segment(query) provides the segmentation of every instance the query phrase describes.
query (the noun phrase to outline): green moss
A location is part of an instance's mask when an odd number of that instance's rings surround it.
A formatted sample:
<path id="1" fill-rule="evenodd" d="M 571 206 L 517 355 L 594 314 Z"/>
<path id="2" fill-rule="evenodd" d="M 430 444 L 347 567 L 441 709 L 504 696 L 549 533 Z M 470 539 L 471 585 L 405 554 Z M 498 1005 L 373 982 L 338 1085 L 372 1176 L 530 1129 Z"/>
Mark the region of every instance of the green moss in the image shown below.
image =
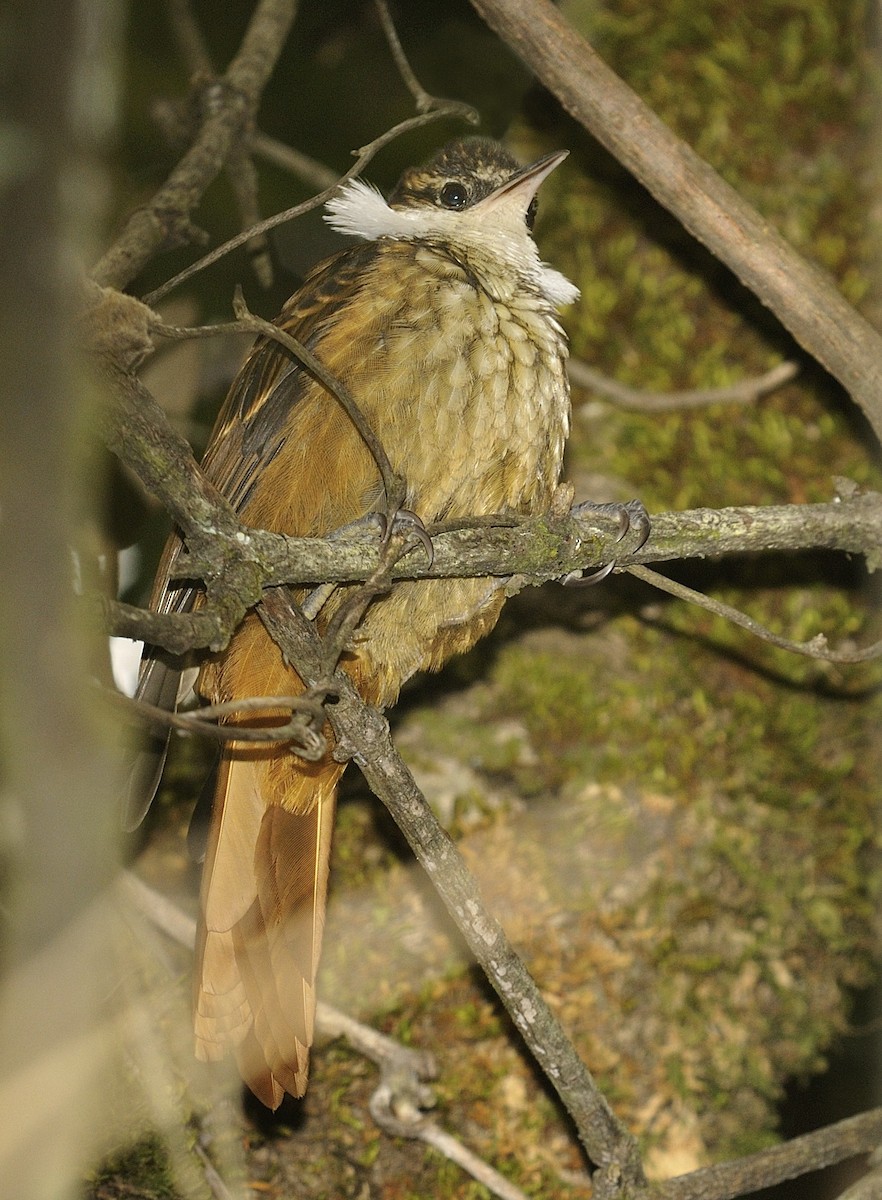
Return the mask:
<path id="1" fill-rule="evenodd" d="M 107 1195 L 119 1195 L 134 1196 L 142 1200 L 179 1200 L 180 1194 L 173 1185 L 168 1152 L 158 1135 L 146 1138 L 107 1161 L 89 1180 L 89 1191 L 92 1196 Z"/>
<path id="2" fill-rule="evenodd" d="M 788 1074 L 818 1069 L 842 1014 L 842 989 L 868 981 L 873 948 L 873 924 L 877 751 L 874 732 L 882 713 L 882 696 L 869 702 L 822 695 L 808 686 L 788 686 L 739 662 L 709 656 L 705 647 L 622 617 L 603 633 L 590 635 L 536 634 L 504 648 L 497 658 L 487 710 L 515 711 L 527 729 L 547 787 L 533 802 L 542 805 L 550 792 L 580 787 L 585 779 L 665 791 L 682 810 L 683 853 L 641 899 L 650 915 L 633 915 L 634 928 L 616 936 L 638 939 L 642 921 L 653 930 L 653 983 L 675 1047 L 664 1067 L 677 1094 L 701 1112 L 739 1091 L 772 1107 Z M 602 641 L 624 633 L 629 651 L 611 674 Z M 714 1142 L 734 1148 L 738 1121 L 717 1122 Z M 719 1049 L 708 1052 L 708 1028 L 719 1030 Z M 567 835 L 581 843 L 584 835 L 573 825 Z M 635 995 L 632 1018 L 646 1003 Z"/>
<path id="3" fill-rule="evenodd" d="M 628 0 L 602 6 L 574 1 L 563 7 L 608 61 L 685 140 L 722 172 L 794 245 L 834 274 L 853 303 L 867 298 L 870 278 L 866 196 L 854 178 L 869 160 L 856 160 L 855 129 L 868 129 L 870 65 L 865 47 L 866 3 L 835 4 L 830 0 L 762 0 L 748 9 L 717 0 L 649 6 Z M 628 385 L 651 390 L 715 387 L 762 372 L 792 351 L 787 336 L 752 298 L 621 170 L 570 130 L 575 155 L 546 185 L 548 217 L 542 232 L 543 251 L 564 264 L 582 289 L 582 299 L 568 318 L 574 352 Z M 591 472 L 626 479 L 652 508 L 828 500 L 834 473 L 880 484 L 834 390 L 807 378 L 754 405 L 651 417 L 605 408 L 601 418 L 577 420 L 570 449 L 570 473 Z"/>

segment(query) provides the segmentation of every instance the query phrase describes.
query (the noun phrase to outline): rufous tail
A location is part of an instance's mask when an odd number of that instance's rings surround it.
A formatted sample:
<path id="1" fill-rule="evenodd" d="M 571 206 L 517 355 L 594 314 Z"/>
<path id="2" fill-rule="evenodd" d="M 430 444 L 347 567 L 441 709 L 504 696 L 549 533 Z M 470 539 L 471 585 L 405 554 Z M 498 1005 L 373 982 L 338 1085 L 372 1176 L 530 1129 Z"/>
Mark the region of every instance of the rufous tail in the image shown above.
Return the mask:
<path id="1" fill-rule="evenodd" d="M 214 1061 L 233 1048 L 244 1080 L 262 1102 L 275 1110 L 286 1091 L 297 1097 L 305 1093 L 316 1006 L 316 979 L 323 931 L 331 841 L 337 784 L 343 767 L 327 757 L 318 764 L 306 764 L 289 753 L 281 756 L 235 743 L 223 753 L 203 874 L 194 991 L 194 1020 L 197 1058 Z"/>

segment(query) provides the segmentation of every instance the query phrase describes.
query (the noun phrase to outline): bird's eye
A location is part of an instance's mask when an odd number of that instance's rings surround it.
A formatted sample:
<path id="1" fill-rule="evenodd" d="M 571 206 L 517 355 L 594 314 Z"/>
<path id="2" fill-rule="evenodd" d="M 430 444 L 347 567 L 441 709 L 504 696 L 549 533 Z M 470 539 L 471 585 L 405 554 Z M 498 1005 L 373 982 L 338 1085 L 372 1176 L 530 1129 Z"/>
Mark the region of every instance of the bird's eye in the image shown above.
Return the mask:
<path id="1" fill-rule="evenodd" d="M 456 181 L 452 181 L 445 184 L 439 192 L 440 203 L 446 208 L 454 210 L 461 210 L 466 206 L 468 199 L 468 191 L 463 183 Z"/>
<path id="2" fill-rule="evenodd" d="M 535 196 L 528 207 L 525 217 L 526 224 L 529 230 L 533 231 L 535 224 L 538 209 L 538 201 Z"/>

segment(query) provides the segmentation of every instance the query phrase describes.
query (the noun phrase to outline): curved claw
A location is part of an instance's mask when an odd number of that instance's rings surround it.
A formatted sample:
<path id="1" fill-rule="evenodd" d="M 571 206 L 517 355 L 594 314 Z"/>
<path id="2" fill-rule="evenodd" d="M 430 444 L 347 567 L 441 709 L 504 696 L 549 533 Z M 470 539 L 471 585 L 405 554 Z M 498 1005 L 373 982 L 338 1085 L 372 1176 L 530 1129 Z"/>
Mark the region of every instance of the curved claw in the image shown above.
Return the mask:
<path id="1" fill-rule="evenodd" d="M 417 514 L 408 509 L 400 509 L 393 515 L 391 520 L 383 514 L 379 514 L 384 527 L 380 545 L 385 549 L 388 545 L 393 533 L 406 531 L 410 536 L 421 544 L 425 550 L 429 566 L 433 566 L 434 558 L 434 546 L 422 520 Z"/>
<path id="2" fill-rule="evenodd" d="M 601 582 L 612 573 L 616 565 L 617 560 L 613 559 L 587 576 L 578 571 L 572 572 L 558 580 L 562 585 L 573 587 L 587 587 Z"/>
<path id="3" fill-rule="evenodd" d="M 622 506 L 628 522 L 628 531 L 633 531 L 637 536 L 638 540 L 631 553 L 641 550 L 648 540 L 651 533 L 651 519 L 642 501 L 635 499 Z"/>
<path id="4" fill-rule="evenodd" d="M 633 500 L 626 503 L 599 503 L 585 502 L 575 507 L 577 511 L 593 511 L 616 517 L 619 526 L 615 539 L 616 544 L 621 542 L 629 532 L 634 532 L 638 540 L 631 553 L 639 551 L 646 544 L 651 532 L 651 523 L 647 510 L 641 501 Z M 607 578 L 616 569 L 617 559 L 612 560 L 587 576 L 579 572 L 572 572 L 559 581 L 566 586 L 591 586 Z"/>
<path id="5" fill-rule="evenodd" d="M 610 506 L 615 513 L 618 519 L 619 528 L 615 540 L 617 544 L 622 541 L 629 531 L 631 527 L 631 520 L 628 508 L 624 505 L 614 505 Z"/>

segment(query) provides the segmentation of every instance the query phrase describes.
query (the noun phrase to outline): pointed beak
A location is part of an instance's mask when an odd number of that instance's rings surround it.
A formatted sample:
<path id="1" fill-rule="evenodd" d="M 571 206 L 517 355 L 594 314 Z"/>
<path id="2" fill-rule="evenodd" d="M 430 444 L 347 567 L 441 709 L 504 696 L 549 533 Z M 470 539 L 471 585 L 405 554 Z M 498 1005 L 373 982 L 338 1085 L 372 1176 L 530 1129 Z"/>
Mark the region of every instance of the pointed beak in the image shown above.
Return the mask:
<path id="1" fill-rule="evenodd" d="M 564 161 L 570 152 L 563 150 L 542 157 L 534 163 L 521 169 L 508 180 L 475 205 L 473 211 L 491 212 L 512 206 L 525 214 L 542 183 L 552 171 Z"/>

